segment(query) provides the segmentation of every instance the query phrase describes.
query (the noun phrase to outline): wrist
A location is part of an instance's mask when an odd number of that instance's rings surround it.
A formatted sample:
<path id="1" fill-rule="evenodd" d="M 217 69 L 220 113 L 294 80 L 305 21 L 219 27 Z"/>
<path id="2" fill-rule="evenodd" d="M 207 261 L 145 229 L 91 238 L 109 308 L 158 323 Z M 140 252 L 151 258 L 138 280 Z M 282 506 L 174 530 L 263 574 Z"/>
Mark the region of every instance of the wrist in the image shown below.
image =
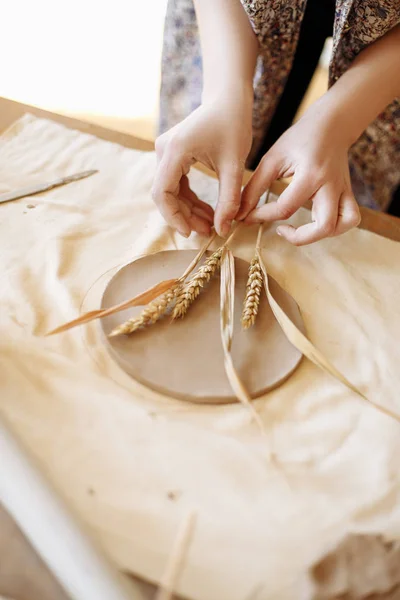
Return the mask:
<path id="1" fill-rule="evenodd" d="M 376 115 L 364 110 L 360 110 L 360 99 L 356 90 L 351 91 L 351 88 L 339 87 L 334 86 L 328 91 L 329 115 L 329 120 L 333 129 L 334 129 L 349 149 L 353 145 L 372 121 Z"/>
<path id="2" fill-rule="evenodd" d="M 202 104 L 206 105 L 224 104 L 228 103 L 241 105 L 245 109 L 252 111 L 253 107 L 254 93 L 252 81 L 248 82 L 238 79 L 229 80 L 221 78 L 221 80 L 217 82 L 204 82 L 202 94 Z"/>
<path id="3" fill-rule="evenodd" d="M 352 99 L 338 93 L 331 88 L 320 98 L 313 104 L 304 116 L 307 118 L 309 116 L 313 121 L 317 120 L 321 127 L 321 131 L 324 131 L 337 146 L 347 150 L 353 145 L 363 132 L 367 125 L 363 120 L 358 118 Z"/>

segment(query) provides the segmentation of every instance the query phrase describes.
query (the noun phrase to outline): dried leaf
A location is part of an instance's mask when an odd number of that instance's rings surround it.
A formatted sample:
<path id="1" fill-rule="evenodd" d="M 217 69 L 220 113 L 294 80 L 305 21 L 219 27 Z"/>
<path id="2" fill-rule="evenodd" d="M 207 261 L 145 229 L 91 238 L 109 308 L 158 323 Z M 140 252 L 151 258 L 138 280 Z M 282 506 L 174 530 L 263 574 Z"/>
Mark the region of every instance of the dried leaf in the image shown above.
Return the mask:
<path id="1" fill-rule="evenodd" d="M 308 339 L 295 325 L 282 309 L 273 296 L 269 287 L 268 276 L 262 256 L 261 251 L 257 249 L 257 252 L 263 276 L 265 290 L 272 310 L 283 331 L 290 342 L 311 361 L 323 370 L 337 379 L 360 397 L 383 413 L 391 417 L 400 422 L 400 416 L 391 410 L 373 401 L 368 398 L 328 361 L 325 357 Z"/>
<path id="2" fill-rule="evenodd" d="M 159 283 L 138 295 L 126 301 L 108 309 L 90 311 L 71 321 L 60 326 L 46 334 L 48 336 L 60 333 L 98 318 L 102 318 L 130 307 L 139 306 L 143 305 L 153 300 L 162 294 L 166 292 L 172 287 L 179 283 L 179 279 L 172 279 L 170 280 L 165 280 Z"/>
<path id="3" fill-rule="evenodd" d="M 233 253 L 228 248 L 224 248 L 222 253 L 221 262 L 220 312 L 221 322 L 221 333 L 222 341 L 225 353 L 230 353 L 233 337 L 234 311 L 235 270 Z"/>
<path id="4" fill-rule="evenodd" d="M 147 304 L 179 283 L 183 282 L 186 277 L 196 268 L 205 253 L 216 236 L 215 231 L 203 246 L 190 264 L 180 278 L 162 281 L 144 292 L 124 302 L 104 310 L 100 309 L 87 312 L 79 317 L 58 327 L 46 334 L 48 336 L 58 334 L 80 325 L 85 324 L 93 320 L 105 317 L 131 307 L 139 306 Z"/>
<path id="5" fill-rule="evenodd" d="M 183 282 L 192 271 L 196 268 L 211 244 L 214 240 L 217 235 L 215 231 L 213 233 L 207 241 L 203 246 L 182 275 L 179 279 Z"/>
<path id="6" fill-rule="evenodd" d="M 252 405 L 251 399 L 244 385 L 240 379 L 234 367 L 231 354 L 231 349 L 233 337 L 234 321 L 235 272 L 234 255 L 227 247 L 223 248 L 221 263 L 220 300 L 220 314 L 221 336 L 224 353 L 224 364 L 227 376 L 233 391 L 240 402 L 249 409 L 263 434 L 266 434 L 264 425 L 259 415 Z"/>

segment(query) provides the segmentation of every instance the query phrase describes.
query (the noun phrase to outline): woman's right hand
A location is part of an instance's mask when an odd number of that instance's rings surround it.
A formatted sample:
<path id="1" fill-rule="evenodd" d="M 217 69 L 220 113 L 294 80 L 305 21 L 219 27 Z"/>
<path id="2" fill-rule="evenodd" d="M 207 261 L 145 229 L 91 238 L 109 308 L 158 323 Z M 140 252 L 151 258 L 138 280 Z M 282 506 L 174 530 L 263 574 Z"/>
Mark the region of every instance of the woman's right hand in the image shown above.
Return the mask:
<path id="1" fill-rule="evenodd" d="M 188 117 L 156 140 L 156 150 L 158 162 L 152 193 L 155 202 L 167 223 L 186 238 L 193 230 L 202 235 L 209 235 L 213 223 L 218 234 L 225 238 L 240 207 L 242 179 L 246 159 L 250 150 L 252 138 L 252 98 L 250 97 L 240 102 L 234 93 L 235 101 L 217 101 L 203 104 Z M 219 196 L 215 213 L 209 205 L 199 199 L 190 187 L 187 175 L 192 165 L 196 162 L 200 162 L 215 172 L 219 180 Z"/>

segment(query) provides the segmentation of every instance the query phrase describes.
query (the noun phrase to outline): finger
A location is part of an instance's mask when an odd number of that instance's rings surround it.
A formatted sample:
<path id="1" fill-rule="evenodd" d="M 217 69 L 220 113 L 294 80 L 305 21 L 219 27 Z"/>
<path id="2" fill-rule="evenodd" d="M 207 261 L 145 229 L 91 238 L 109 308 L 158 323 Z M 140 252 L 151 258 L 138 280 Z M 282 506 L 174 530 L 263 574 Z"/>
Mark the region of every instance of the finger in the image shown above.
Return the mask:
<path id="1" fill-rule="evenodd" d="M 182 199 L 179 195 L 178 200 L 179 208 L 186 221 L 190 218 L 192 213 L 191 210 L 190 204 L 184 199 Z"/>
<path id="2" fill-rule="evenodd" d="M 281 167 L 281 163 L 275 159 L 271 153 L 267 153 L 262 160 L 244 189 L 242 193 L 240 210 L 237 215 L 237 220 L 244 220 L 257 205 L 261 196 L 270 188 L 272 184 L 279 176 Z"/>
<path id="3" fill-rule="evenodd" d="M 214 211 L 212 207 L 204 201 L 200 200 L 195 192 L 191 189 L 188 177 L 186 175 L 181 178 L 180 187 L 180 196 L 185 198 L 191 202 L 193 211 L 195 206 L 197 210 L 195 212 L 199 215 L 213 223 L 214 217 Z"/>
<path id="4" fill-rule="evenodd" d="M 277 233 L 296 246 L 310 244 L 335 234 L 338 219 L 339 199 L 339 193 L 331 186 L 326 185 L 319 189 L 313 198 L 313 214 L 315 217 L 315 221 L 302 226 L 297 229 L 289 225 L 280 225 L 277 229 Z"/>
<path id="5" fill-rule="evenodd" d="M 178 155 L 172 160 L 169 153 L 165 152 L 157 169 L 152 191 L 152 196 L 162 215 L 169 225 L 179 231 L 184 237 L 188 237 L 191 231 L 190 227 L 183 215 L 181 211 L 178 199 L 180 187 L 180 180 L 186 173 L 190 167 L 188 161 Z"/>
<path id="6" fill-rule="evenodd" d="M 211 231 L 211 226 L 213 222 L 213 218 L 206 212 L 202 208 L 203 203 L 199 200 L 200 208 L 185 196 L 184 197 L 180 191 L 179 198 L 179 205 L 181 212 L 191 229 L 202 235 L 209 235 Z M 181 183 L 181 189 L 184 187 Z M 192 191 L 192 195 L 195 196 L 195 195 Z"/>
<path id="7" fill-rule="evenodd" d="M 198 215 L 193 211 L 193 207 L 190 202 L 185 199 L 186 198 L 179 197 L 179 206 L 180 210 L 191 229 L 202 235 L 209 235 L 211 231 L 211 223 L 207 220 Z"/>
<path id="8" fill-rule="evenodd" d="M 315 194 L 315 184 L 311 181 L 309 177 L 295 175 L 293 179 L 289 185 L 279 197 L 277 201 L 266 204 L 252 211 L 245 220 L 246 223 L 250 224 L 268 221 L 285 220 L 291 216 Z"/>
<path id="9" fill-rule="evenodd" d="M 245 165 L 237 164 L 233 166 L 229 165 L 222 168 L 219 177 L 219 196 L 214 219 L 215 228 L 218 234 L 223 237 L 227 236 L 230 230 L 232 222 L 236 215 L 240 206 L 242 179 Z"/>
<path id="10" fill-rule="evenodd" d="M 164 134 L 159 136 L 155 141 L 155 150 L 158 162 L 159 161 L 160 161 L 164 152 L 165 144 L 166 146 L 167 137 L 167 133 Z"/>
<path id="11" fill-rule="evenodd" d="M 193 204 L 192 207 L 192 212 L 211 224 L 212 226 L 213 222 L 213 217 L 210 217 L 209 213 L 204 211 L 202 208 L 197 206 L 198 205 Z"/>
<path id="12" fill-rule="evenodd" d="M 211 229 L 212 225 L 207 221 L 200 217 L 193 212 L 188 221 L 192 229 L 201 235 L 205 236 L 209 236 L 211 233 Z"/>
<path id="13" fill-rule="evenodd" d="M 360 223 L 361 219 L 361 215 L 359 207 L 351 191 L 345 191 L 342 196 L 339 203 L 339 216 L 335 234 L 339 235 L 345 233 L 353 228 L 357 227 Z"/>

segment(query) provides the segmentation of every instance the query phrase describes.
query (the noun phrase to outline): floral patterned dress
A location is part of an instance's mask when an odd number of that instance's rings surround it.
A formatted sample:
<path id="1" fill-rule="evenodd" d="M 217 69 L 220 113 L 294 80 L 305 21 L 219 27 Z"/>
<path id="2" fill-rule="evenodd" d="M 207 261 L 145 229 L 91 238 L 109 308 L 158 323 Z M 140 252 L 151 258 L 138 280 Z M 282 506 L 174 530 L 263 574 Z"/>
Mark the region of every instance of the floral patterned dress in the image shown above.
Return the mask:
<path id="1" fill-rule="evenodd" d="M 250 165 L 257 152 L 268 129 L 284 89 L 294 60 L 307 0 L 241 0 L 260 44 L 260 52 L 254 83 L 253 146 L 248 161 Z M 164 39 L 160 108 L 160 132 L 165 131 L 183 119 L 201 104 L 202 68 L 200 45 L 193 0 L 168 0 Z M 354 193 L 359 203 L 376 208 L 387 209 L 393 194 L 400 184 L 400 99 L 396 99 L 377 118 L 351 148 L 349 155 Z M 346 71 L 358 53 L 400 23 L 400 0 L 337 0 L 333 34 L 333 48 L 329 71 L 329 83 L 330 87 Z"/>

